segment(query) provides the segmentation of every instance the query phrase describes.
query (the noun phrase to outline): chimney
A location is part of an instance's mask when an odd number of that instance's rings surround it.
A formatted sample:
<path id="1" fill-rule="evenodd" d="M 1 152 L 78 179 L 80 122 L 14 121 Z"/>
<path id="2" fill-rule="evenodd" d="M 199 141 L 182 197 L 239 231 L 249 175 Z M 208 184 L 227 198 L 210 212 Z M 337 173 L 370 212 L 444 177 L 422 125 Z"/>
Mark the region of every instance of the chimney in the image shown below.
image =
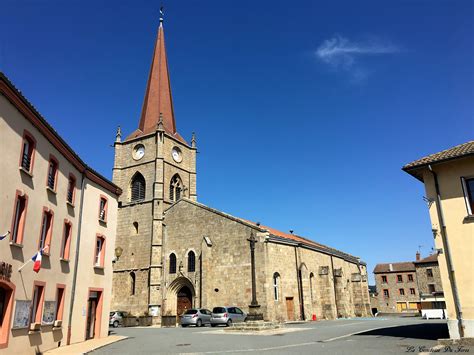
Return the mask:
<path id="1" fill-rule="evenodd" d="M 391 262 L 389 265 L 389 271 L 393 271 L 393 266 Z"/>
<path id="2" fill-rule="evenodd" d="M 420 261 L 421 260 L 420 253 L 421 252 L 417 251 L 416 256 L 416 261 Z"/>

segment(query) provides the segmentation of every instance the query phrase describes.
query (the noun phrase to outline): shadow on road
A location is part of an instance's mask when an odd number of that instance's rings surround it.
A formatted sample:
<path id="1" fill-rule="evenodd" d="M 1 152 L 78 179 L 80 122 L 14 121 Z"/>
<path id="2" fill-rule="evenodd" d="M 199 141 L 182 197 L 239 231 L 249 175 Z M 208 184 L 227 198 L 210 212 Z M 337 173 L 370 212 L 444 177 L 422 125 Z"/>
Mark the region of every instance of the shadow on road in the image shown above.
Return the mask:
<path id="1" fill-rule="evenodd" d="M 409 338 L 431 340 L 436 340 L 442 338 L 449 338 L 449 334 L 447 325 L 443 323 L 427 323 L 425 324 L 409 325 L 393 327 L 389 328 L 385 328 L 359 333 L 356 335 L 373 336 L 385 336 L 392 337 Z"/>

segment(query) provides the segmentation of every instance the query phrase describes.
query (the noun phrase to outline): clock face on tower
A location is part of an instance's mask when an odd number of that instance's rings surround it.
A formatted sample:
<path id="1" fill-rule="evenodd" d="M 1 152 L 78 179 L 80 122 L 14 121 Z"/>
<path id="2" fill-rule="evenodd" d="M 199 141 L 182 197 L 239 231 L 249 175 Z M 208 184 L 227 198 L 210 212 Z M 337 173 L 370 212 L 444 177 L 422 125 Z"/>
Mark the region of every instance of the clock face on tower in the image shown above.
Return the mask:
<path id="1" fill-rule="evenodd" d="M 177 147 L 174 147 L 172 150 L 172 157 L 176 162 L 180 163 L 182 160 L 182 154 L 181 150 Z"/>
<path id="2" fill-rule="evenodd" d="M 134 159 L 136 160 L 140 160 L 144 156 L 145 152 L 145 147 L 141 144 L 137 144 L 133 149 L 133 154 L 132 154 Z"/>

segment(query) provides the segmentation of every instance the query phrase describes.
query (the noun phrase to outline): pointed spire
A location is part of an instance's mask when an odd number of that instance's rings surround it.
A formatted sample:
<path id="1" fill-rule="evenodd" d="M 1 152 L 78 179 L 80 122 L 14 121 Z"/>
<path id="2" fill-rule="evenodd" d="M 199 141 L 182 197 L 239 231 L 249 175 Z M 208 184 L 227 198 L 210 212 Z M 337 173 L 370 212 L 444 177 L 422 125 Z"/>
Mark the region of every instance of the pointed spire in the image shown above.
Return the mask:
<path id="1" fill-rule="evenodd" d="M 120 124 L 117 129 L 115 142 L 121 143 L 119 142 L 121 142 L 121 136 L 122 136 Z"/>
<path id="2" fill-rule="evenodd" d="M 163 11 L 161 7 L 160 12 L 160 25 L 159 27 L 146 90 L 139 124 L 139 128 L 142 132 L 147 133 L 152 132 L 156 129 L 161 112 L 163 116 L 163 125 L 165 130 L 172 134 L 176 134 L 176 128 L 171 91 L 170 81 L 165 47 L 165 43 L 163 25 Z"/>
<path id="3" fill-rule="evenodd" d="M 192 133 L 191 146 L 192 148 L 196 148 L 196 137 L 195 132 Z"/>

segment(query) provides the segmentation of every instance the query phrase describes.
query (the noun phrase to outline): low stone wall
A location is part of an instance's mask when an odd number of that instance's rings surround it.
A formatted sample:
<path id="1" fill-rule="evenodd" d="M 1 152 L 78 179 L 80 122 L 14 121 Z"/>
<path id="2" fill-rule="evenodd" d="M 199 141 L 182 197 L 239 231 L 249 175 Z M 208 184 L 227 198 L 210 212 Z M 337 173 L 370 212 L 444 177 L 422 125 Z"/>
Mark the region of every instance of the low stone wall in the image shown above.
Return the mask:
<path id="1" fill-rule="evenodd" d="M 125 327 L 144 326 L 151 326 L 152 324 L 152 317 L 150 316 L 142 316 L 138 317 L 128 316 L 123 319 L 123 326 Z"/>

